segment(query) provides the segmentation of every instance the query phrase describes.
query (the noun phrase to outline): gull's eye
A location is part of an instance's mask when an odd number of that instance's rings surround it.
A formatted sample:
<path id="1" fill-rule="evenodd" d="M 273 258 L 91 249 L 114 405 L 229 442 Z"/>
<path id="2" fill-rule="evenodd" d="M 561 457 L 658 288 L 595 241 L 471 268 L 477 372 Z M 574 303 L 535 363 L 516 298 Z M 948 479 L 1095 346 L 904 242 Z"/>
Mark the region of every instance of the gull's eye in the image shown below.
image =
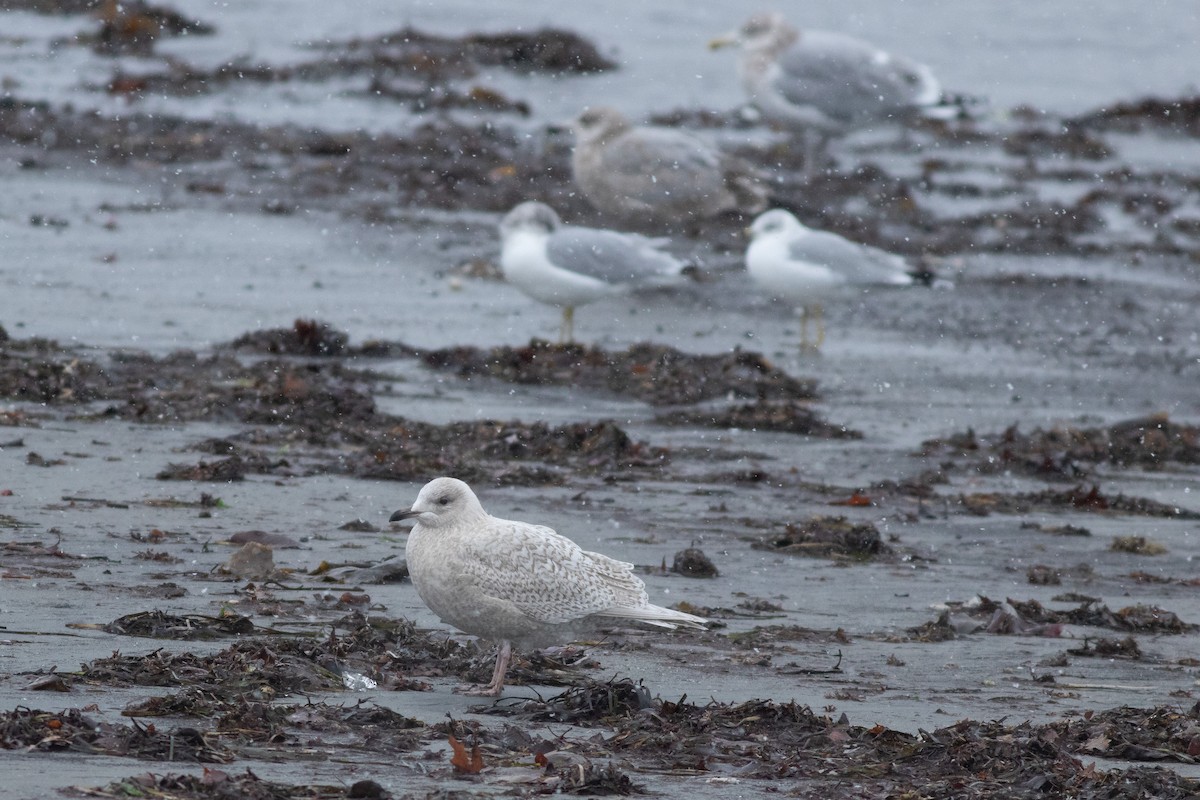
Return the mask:
<path id="1" fill-rule="evenodd" d="M 448 496 L 443 496 L 437 501 L 439 505 L 444 506 L 448 505 L 451 502 L 451 498 Z"/>

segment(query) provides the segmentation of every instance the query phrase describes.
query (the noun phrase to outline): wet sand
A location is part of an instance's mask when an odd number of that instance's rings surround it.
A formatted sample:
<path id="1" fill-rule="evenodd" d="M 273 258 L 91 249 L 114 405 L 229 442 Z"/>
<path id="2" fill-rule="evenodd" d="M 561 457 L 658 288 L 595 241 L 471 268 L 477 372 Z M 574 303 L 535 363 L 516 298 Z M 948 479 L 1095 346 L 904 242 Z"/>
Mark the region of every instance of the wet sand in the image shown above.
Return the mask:
<path id="1" fill-rule="evenodd" d="M 775 201 L 858 240 L 921 257 L 956 281 L 954 290 L 885 292 L 830 303 L 822 355 L 800 353 L 797 317 L 754 293 L 740 267 L 740 219 L 676 236 L 675 248 L 701 264 L 701 280 L 679 291 L 603 301 L 578 312 L 577 333 L 590 349 L 550 347 L 559 317 L 476 267 L 495 261 L 497 215 L 530 190 L 582 223 L 600 221 L 571 190 L 562 143 L 440 118 L 426 132 L 382 137 L 127 114 L 118 119 L 20 99 L 0 109 L 0 231 L 9 255 L 0 274 L 0 380 L 1 704 L 13 797 L 70 787 L 114 787 L 143 773 L 202 776 L 202 763 L 228 774 L 204 786 L 157 786 L 183 797 L 208 797 L 249 771 L 299 797 L 315 784 L 340 797 L 365 778 L 397 796 L 455 790 L 482 795 L 573 791 L 760 795 L 774 789 L 856 798 L 926 786 L 933 796 L 1023 796 L 1034 791 L 1195 793 L 1200 421 L 1195 101 L 1184 98 L 1104 114 L 1022 115 L 857 139 L 836 149 L 837 171 L 805 186 L 791 164 L 781 168 Z M 490 670 L 490 651 L 439 625 L 407 584 L 336 569 L 403 555 L 404 532 L 385 523 L 434 472 L 465 470 L 492 514 L 546 523 L 589 548 L 640 564 L 653 602 L 702 612 L 719 624 L 703 634 L 612 631 L 575 654 L 522 661 L 513 687 L 495 705 L 450 694 L 451 686 Z M 782 157 L 774 138 L 731 113 L 697 118 L 764 167 Z M 242 578 L 220 572 L 251 530 L 295 540 L 273 548 L 275 574 Z M 102 626 L 149 611 L 194 616 L 133 635 Z M 691 579 L 668 569 L 685 547 L 700 547 L 720 574 Z M 175 637 L 242 615 L 255 631 L 218 629 L 210 641 Z M 160 717 L 122 715 L 153 697 L 179 700 Z M 451 735 L 467 746 L 466 769 L 451 766 Z M 357 702 L 404 716 L 350 717 Z M 429 169 L 460 172 L 457 184 L 423 180 Z M 361 674 L 380 684 L 366 691 L 341 688 Z M 531 353 L 559 367 L 522 372 Z M 448 141 L 477 154 L 462 163 Z M 474 744 L 485 768 L 470 772 Z"/>

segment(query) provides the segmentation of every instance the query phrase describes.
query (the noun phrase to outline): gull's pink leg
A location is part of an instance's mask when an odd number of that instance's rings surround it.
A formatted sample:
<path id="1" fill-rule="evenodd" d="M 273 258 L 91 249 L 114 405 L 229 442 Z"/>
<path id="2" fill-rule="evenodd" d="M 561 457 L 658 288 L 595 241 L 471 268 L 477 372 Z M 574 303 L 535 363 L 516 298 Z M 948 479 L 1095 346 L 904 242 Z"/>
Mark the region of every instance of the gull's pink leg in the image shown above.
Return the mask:
<path id="1" fill-rule="evenodd" d="M 504 640 L 500 645 L 491 682 L 487 686 L 477 685 L 471 685 L 456 687 L 453 692 L 470 696 L 491 697 L 496 697 L 501 694 L 507 670 L 511 662 L 512 650 L 510 641 Z"/>

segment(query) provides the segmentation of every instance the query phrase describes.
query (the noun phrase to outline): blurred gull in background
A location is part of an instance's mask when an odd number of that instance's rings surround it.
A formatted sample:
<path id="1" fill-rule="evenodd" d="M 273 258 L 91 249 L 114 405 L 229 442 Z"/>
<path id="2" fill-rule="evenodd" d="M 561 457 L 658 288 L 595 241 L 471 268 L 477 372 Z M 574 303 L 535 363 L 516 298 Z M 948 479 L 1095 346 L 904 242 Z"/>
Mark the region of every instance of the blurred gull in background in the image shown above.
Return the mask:
<path id="1" fill-rule="evenodd" d="M 841 289 L 868 291 L 872 288 L 888 286 L 902 287 L 918 284 L 951 286 L 948 281 L 935 281 L 929 272 L 912 268 L 904 258 L 879 249 L 853 242 L 833 233 L 808 228 L 787 210 L 775 209 L 760 215 L 748 230 L 751 240 L 746 252 L 746 265 L 751 278 L 773 297 L 801 303 L 801 348 L 808 350 L 818 349 L 824 340 L 822 300 Z M 809 319 L 815 320 L 816 341 L 808 340 Z"/>
<path id="2" fill-rule="evenodd" d="M 560 342 L 573 340 L 574 307 L 643 287 L 661 287 L 677 282 L 686 264 L 660 249 L 667 241 L 629 233 L 562 224 L 555 211 L 543 203 L 530 201 L 516 206 L 502 220 L 499 227 L 502 241 L 501 266 L 507 280 L 533 299 L 563 308 Z"/>
<path id="3" fill-rule="evenodd" d="M 928 67 L 903 57 L 890 54 L 867 42 L 836 32 L 795 29 L 778 12 L 753 15 L 742 27 L 709 42 L 712 49 L 739 44 L 743 50 L 739 66 L 741 80 L 751 102 L 771 124 L 801 131 L 806 139 L 806 170 L 829 137 L 877 122 L 900 121 L 918 115 L 948 118 L 959 113 L 959 107 L 945 104 L 941 86 Z"/>
<path id="4" fill-rule="evenodd" d="M 703 220 L 725 213 L 757 213 L 766 207 L 766 192 L 749 166 L 684 131 L 658 127 L 634 126 L 619 112 L 609 107 L 588 108 L 573 121 L 576 142 L 572 163 L 575 182 L 592 205 L 618 221 L 636 226 L 659 225 L 671 231 L 677 227 L 694 228 Z"/>

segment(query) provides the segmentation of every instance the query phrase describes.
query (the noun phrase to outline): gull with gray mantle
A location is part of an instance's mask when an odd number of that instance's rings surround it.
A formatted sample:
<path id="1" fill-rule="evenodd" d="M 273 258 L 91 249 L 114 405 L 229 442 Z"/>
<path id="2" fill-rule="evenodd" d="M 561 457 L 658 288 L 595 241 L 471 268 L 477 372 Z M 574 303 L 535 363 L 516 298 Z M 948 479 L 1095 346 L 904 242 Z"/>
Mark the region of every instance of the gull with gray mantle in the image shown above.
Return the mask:
<path id="1" fill-rule="evenodd" d="M 466 482 L 443 476 L 424 485 L 410 510 L 396 511 L 390 521 L 416 519 L 405 548 L 410 577 L 424 603 L 444 622 L 468 634 L 499 642 L 499 650 L 490 684 L 458 687 L 454 691 L 475 696 L 497 696 L 501 694 L 514 643 L 519 647 L 542 647 L 571 640 L 588 625 L 607 620 L 634 620 L 666 629 L 682 627 L 705 629 L 706 619 L 650 604 L 643 581 L 633 574 L 633 565 L 585 550 L 548 527 L 490 517 Z"/>
<path id="2" fill-rule="evenodd" d="M 601 212 L 624 223 L 638 226 L 657 225 L 667 229 L 694 228 L 702 221 L 726 213 L 757 213 L 766 207 L 766 192 L 758 176 L 745 162 L 725 154 L 696 136 L 680 130 L 650 126 L 634 126 L 619 111 L 604 107 L 589 107 L 572 122 L 576 140 L 572 161 L 574 179 L 586 199 Z"/>
<path id="3" fill-rule="evenodd" d="M 660 249 L 668 240 L 601 229 L 563 225 L 555 211 L 543 203 L 530 201 L 518 205 L 505 216 L 499 226 L 502 243 L 500 262 L 505 279 L 531 298 L 562 309 L 561 342 L 573 340 L 574 308 L 607 297 L 623 294 L 638 288 L 664 287 L 679 281 L 686 264 Z"/>
<path id="4" fill-rule="evenodd" d="M 918 285 L 951 286 L 948 281 L 935 279 L 930 272 L 912 268 L 904 258 L 873 247 L 853 242 L 833 233 L 808 228 L 787 210 L 773 209 L 756 218 L 748 231 L 751 241 L 744 256 L 750 278 L 773 297 L 801 303 L 801 348 L 817 350 L 824 341 L 823 300 L 842 290 L 866 292 L 874 288 Z M 816 342 L 808 341 L 809 319 L 815 320 Z"/>
<path id="5" fill-rule="evenodd" d="M 774 12 L 751 16 L 741 27 L 709 42 L 712 49 L 739 44 L 743 50 L 738 68 L 740 79 L 751 102 L 771 124 L 802 131 L 806 144 L 805 170 L 811 172 L 810 162 L 829 137 L 877 122 L 899 121 L 921 115 L 946 119 L 960 113 L 961 107 L 947 102 L 937 79 L 927 66 L 887 52 L 863 40 L 835 32 L 796 29 L 779 14 Z"/>

